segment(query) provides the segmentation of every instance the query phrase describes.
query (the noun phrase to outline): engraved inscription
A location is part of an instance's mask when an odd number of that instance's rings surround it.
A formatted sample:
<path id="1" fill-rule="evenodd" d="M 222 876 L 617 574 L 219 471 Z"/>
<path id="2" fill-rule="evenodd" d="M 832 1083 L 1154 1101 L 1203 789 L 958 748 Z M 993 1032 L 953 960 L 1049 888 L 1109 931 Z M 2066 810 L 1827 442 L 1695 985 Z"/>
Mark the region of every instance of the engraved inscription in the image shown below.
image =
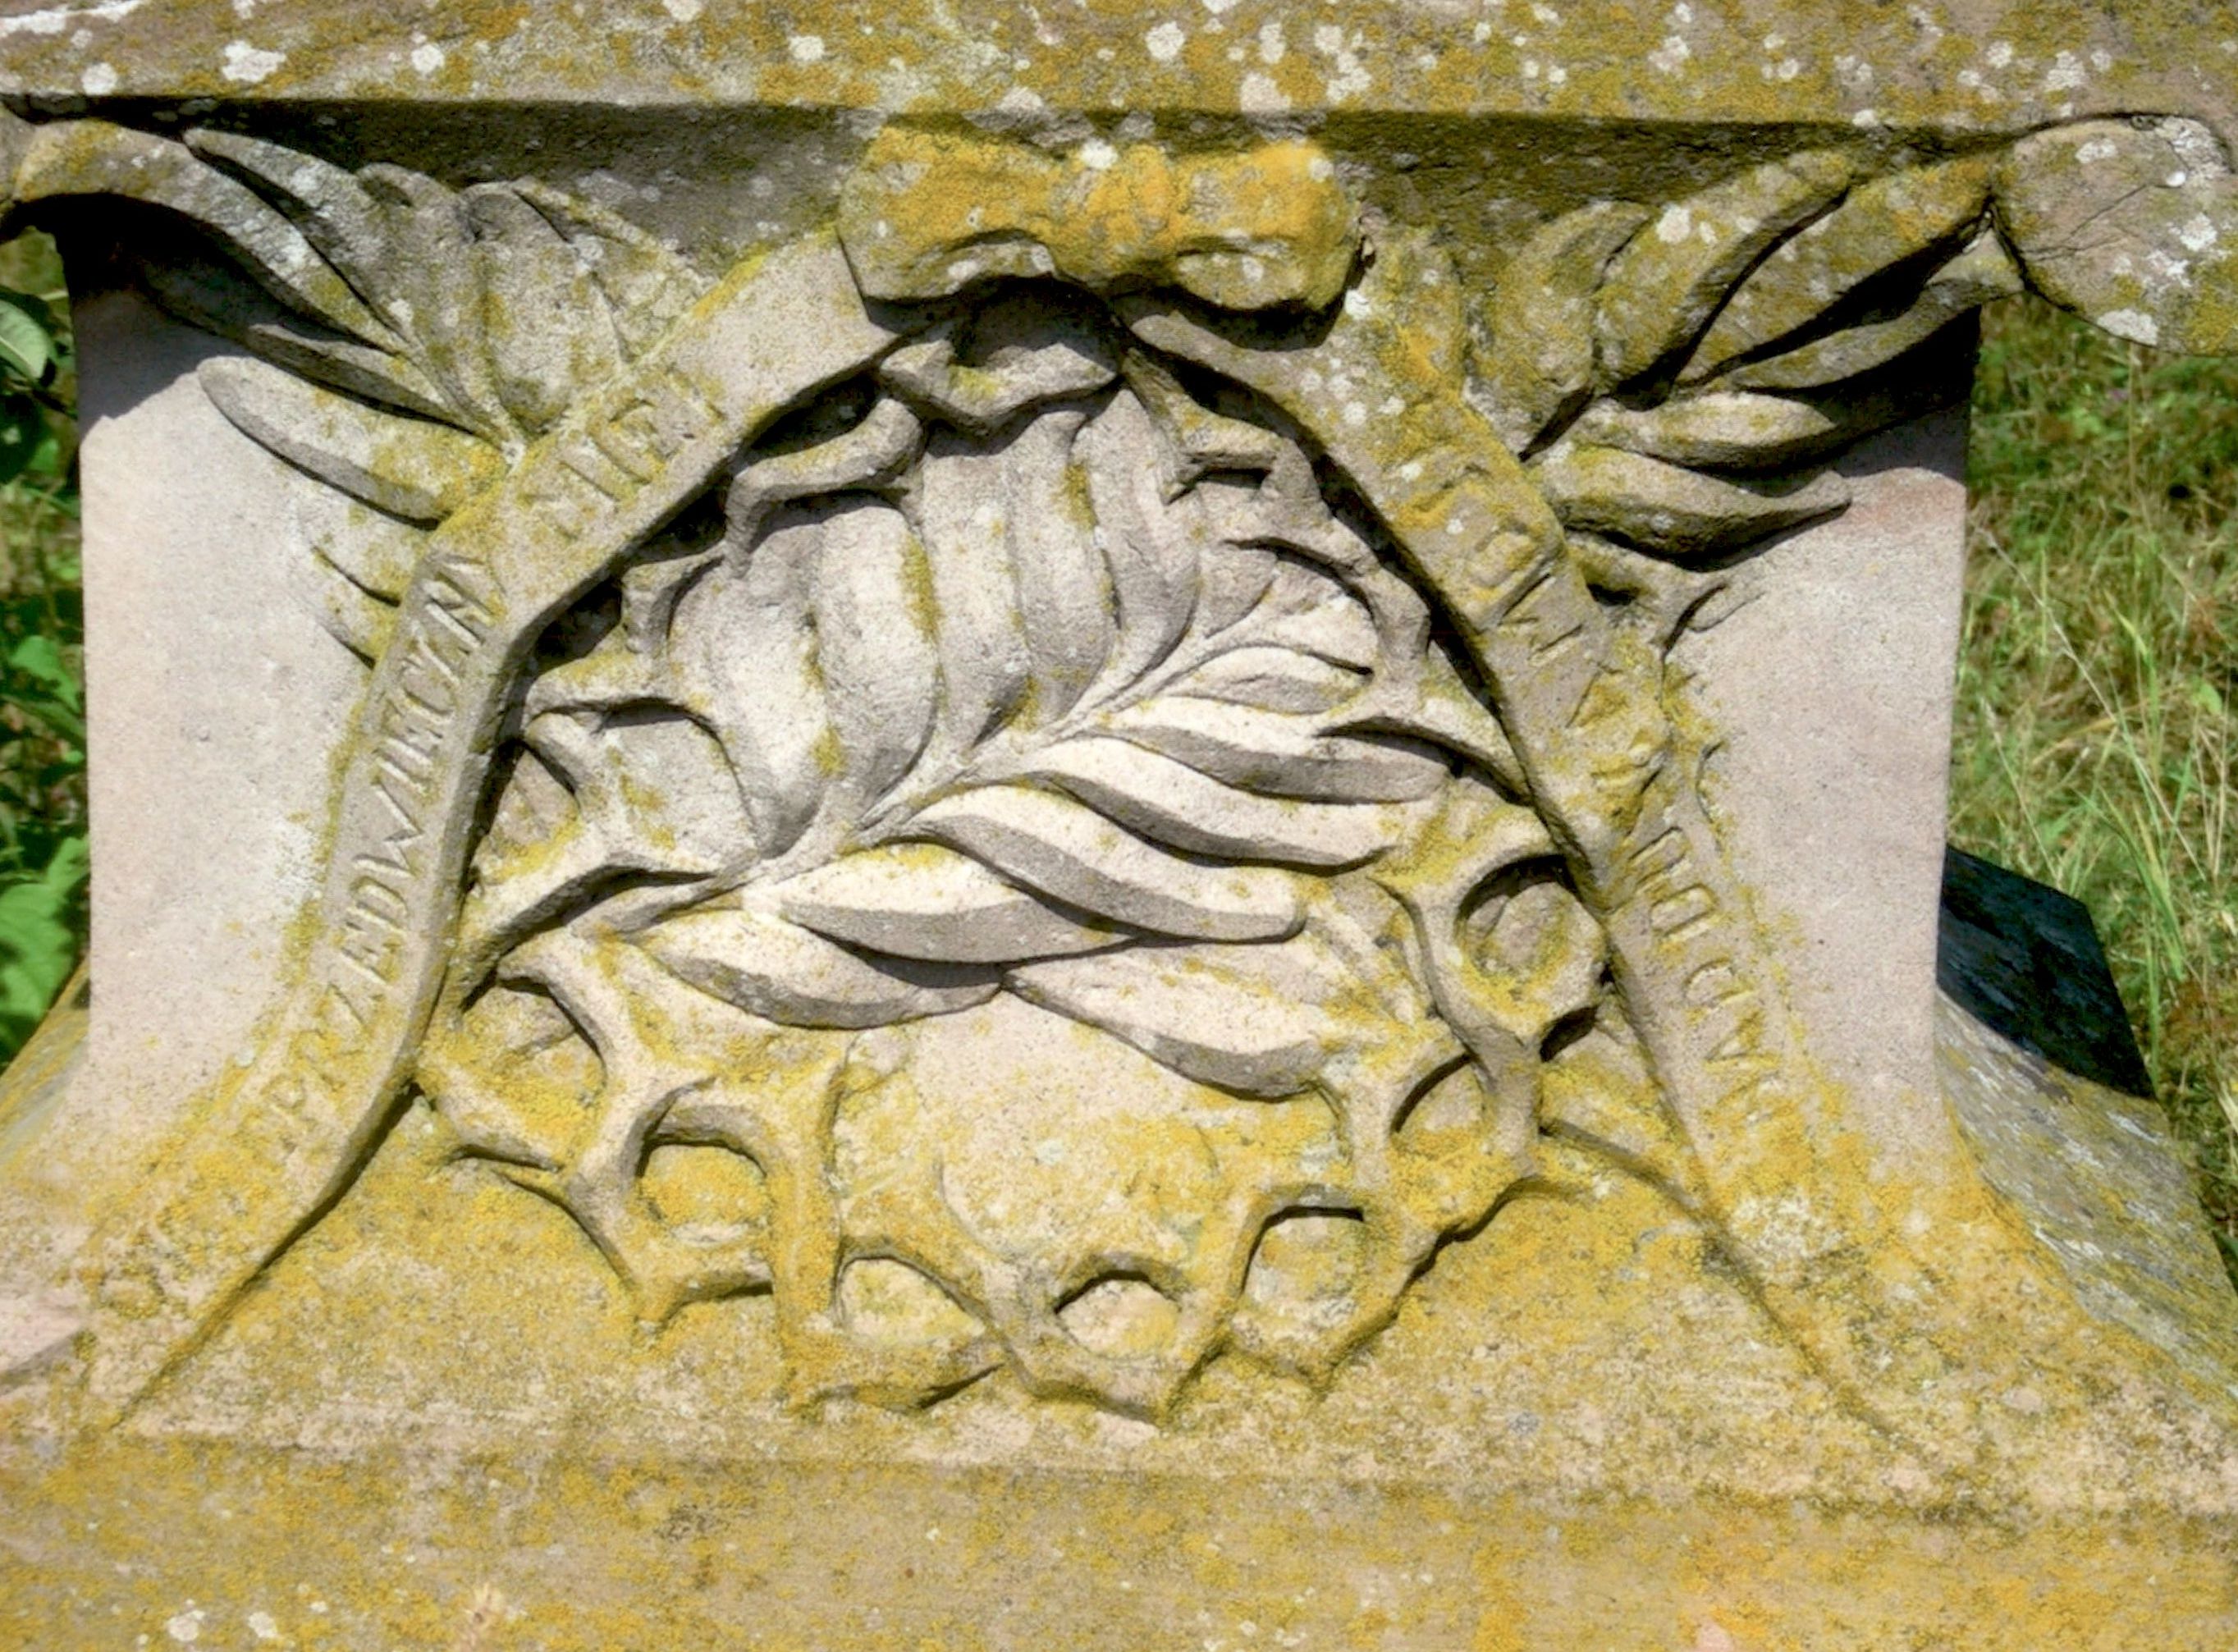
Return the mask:
<path id="1" fill-rule="evenodd" d="M 375 995 L 394 984 L 396 953 L 410 941 L 414 888 L 424 876 L 428 833 L 427 819 L 440 747 L 458 735 L 462 677 L 471 653 L 486 641 L 498 614 L 487 575 L 464 558 L 446 556 L 424 574 L 420 602 L 391 645 L 398 662 L 391 689 L 381 700 L 374 726 L 379 732 L 370 783 L 386 819 L 374 843 L 350 856 L 348 891 L 340 922 L 339 954 Z M 370 1023 L 373 1013 L 365 996 L 354 997 L 338 984 L 335 992 L 361 1027 Z"/>

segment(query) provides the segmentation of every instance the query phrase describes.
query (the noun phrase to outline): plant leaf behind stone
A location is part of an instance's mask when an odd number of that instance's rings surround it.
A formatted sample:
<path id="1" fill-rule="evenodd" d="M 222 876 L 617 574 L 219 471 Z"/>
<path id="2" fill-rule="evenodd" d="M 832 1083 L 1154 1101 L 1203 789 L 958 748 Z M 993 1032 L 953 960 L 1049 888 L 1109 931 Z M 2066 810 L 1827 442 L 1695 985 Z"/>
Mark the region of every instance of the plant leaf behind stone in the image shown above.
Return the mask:
<path id="1" fill-rule="evenodd" d="M 0 372 L 13 375 L 29 387 L 44 387 L 53 373 L 58 360 L 51 332 L 22 295 L 0 290 Z"/>
<path id="2" fill-rule="evenodd" d="M 18 1046 L 37 1024 L 75 963 L 78 948 L 76 928 L 69 920 L 70 909 L 85 881 L 89 864 L 87 839 L 80 833 L 62 838 L 47 864 L 30 876 L 0 887 L 0 1034 Z"/>

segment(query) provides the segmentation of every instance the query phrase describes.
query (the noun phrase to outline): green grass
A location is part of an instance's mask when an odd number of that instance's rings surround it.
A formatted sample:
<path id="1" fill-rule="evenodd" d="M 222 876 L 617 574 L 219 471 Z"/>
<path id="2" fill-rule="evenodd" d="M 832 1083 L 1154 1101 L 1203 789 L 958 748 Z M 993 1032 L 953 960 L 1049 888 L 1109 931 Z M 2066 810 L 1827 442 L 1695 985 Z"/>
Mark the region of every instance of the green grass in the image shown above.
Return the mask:
<path id="1" fill-rule="evenodd" d="M 2238 816 L 2232 707 L 2238 706 L 2238 364 L 2162 358 L 2105 336 L 2031 300 L 1991 312 L 1974 404 L 1972 549 L 1955 757 L 1952 837 L 1965 848 L 2079 895 L 2095 912 L 2160 1094 L 2192 1152 L 2204 1201 L 2238 1270 Z M 76 505 L 67 420 L 56 420 L 37 463 L 0 492 L 0 1057 L 13 1052 L 81 945 L 84 790 L 74 687 L 80 667 Z M 0 286 L 61 301 L 61 269 L 43 237 L 0 246 Z"/>
<path id="2" fill-rule="evenodd" d="M 56 313 L 50 343 L 60 352 L 60 368 L 33 396 L 17 382 L 0 400 L 1 430 L 29 460 L 0 489 L 0 1060 L 28 1037 L 75 966 L 84 942 L 87 855 L 82 637 L 74 425 L 67 413 L 75 402 L 62 269 L 51 242 L 43 236 L 26 236 L 0 246 L 0 293 L 26 296 Z"/>
<path id="3" fill-rule="evenodd" d="M 2162 1103 L 2192 1151 L 2202 1199 L 2238 1272 L 2238 360 L 2179 360 L 2116 340 L 2032 301 L 1990 312 L 1973 406 L 1971 550 L 1953 768 L 1952 838 L 1962 846 L 2077 895 L 2092 909 Z"/>

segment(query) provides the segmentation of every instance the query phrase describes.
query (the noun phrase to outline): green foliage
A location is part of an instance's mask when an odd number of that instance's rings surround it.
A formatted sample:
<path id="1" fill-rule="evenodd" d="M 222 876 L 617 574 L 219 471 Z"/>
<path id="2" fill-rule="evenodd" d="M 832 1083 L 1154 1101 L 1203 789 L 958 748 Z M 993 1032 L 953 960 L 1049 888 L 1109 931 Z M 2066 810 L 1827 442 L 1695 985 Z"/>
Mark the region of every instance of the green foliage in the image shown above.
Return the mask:
<path id="1" fill-rule="evenodd" d="M 2238 757 L 2230 710 L 2238 695 L 2238 360 L 2171 358 L 2114 340 L 2035 301 L 1990 311 L 1974 406 L 1972 552 L 1953 770 L 1952 836 L 1963 846 L 2077 895 L 2095 914 L 2162 1100 L 2192 1150 L 2202 1197 L 2238 1272 Z"/>
<path id="2" fill-rule="evenodd" d="M 71 343 L 59 261 L 45 237 L 28 236 L 0 248 L 0 1060 L 11 1054 L 34 1028 L 74 968 L 83 945 L 88 853 L 85 829 L 85 725 L 83 689 Z"/>
<path id="3" fill-rule="evenodd" d="M 42 1018 L 70 974 L 82 944 L 78 914 L 88 873 L 88 842 L 82 833 L 62 838 L 44 868 L 0 887 L 0 1034 L 11 1048 L 19 1047 Z"/>
<path id="4" fill-rule="evenodd" d="M 17 289 L 0 281 L 0 484 L 37 474 L 55 477 L 67 442 L 70 405 L 56 393 L 69 367 L 70 340 L 65 320 L 41 294 Z"/>

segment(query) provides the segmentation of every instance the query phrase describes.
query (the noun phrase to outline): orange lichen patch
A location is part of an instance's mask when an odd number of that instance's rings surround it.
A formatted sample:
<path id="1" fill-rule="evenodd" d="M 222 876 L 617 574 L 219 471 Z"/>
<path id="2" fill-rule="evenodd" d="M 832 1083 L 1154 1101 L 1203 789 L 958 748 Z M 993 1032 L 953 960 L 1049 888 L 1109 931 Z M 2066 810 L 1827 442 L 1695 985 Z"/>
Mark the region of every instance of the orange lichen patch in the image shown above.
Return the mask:
<path id="1" fill-rule="evenodd" d="M 1354 211 L 1327 156 L 1313 145 L 1287 142 L 1235 154 L 1174 157 L 1159 147 L 1091 142 L 1062 160 L 1016 142 L 891 127 L 876 139 L 840 195 L 839 228 L 851 268 L 867 294 L 888 300 L 944 297 L 978 280 L 1056 274 L 1099 289 L 1173 285 L 1226 307 L 1324 307 L 1336 298 L 1352 267 L 1357 233 Z"/>

